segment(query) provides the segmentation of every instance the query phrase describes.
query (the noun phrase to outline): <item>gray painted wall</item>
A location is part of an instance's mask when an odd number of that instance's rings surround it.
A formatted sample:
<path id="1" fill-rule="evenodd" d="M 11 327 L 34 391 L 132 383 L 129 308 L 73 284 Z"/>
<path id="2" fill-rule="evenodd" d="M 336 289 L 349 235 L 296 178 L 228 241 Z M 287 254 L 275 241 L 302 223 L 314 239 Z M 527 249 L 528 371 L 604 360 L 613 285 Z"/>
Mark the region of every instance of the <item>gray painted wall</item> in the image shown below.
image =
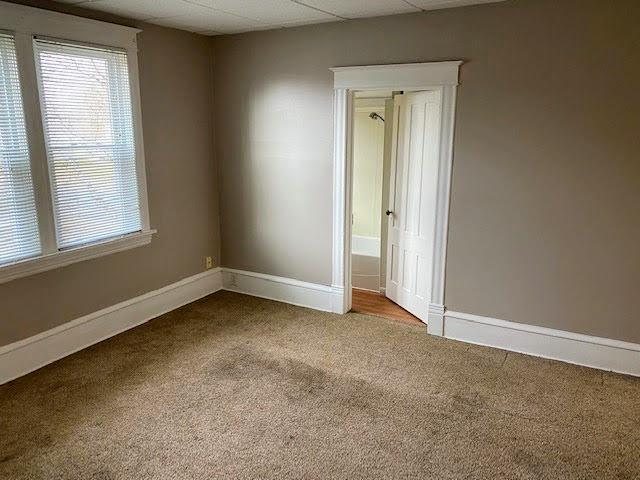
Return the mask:
<path id="1" fill-rule="evenodd" d="M 0 346 L 34 334 L 204 270 L 203 256 L 221 253 L 223 265 L 326 284 L 331 281 L 332 85 L 331 66 L 462 59 L 466 62 L 462 69 L 458 103 L 446 292 L 446 303 L 449 309 L 640 343 L 639 300 L 635 290 L 640 281 L 640 117 L 639 4 L 633 0 L 512 0 L 498 4 L 246 34 L 212 39 L 144 24 L 140 40 L 141 95 L 152 226 L 160 231 L 150 245 L 0 285 Z M 113 17 L 41 0 L 19 1 L 107 20 Z M 221 176 L 219 180 L 213 149 L 212 111 L 215 115 L 216 150 Z M 221 205 L 222 243 L 218 223 L 218 199 Z M 211 72 L 212 45 L 215 49 L 215 69 Z"/>
<path id="2" fill-rule="evenodd" d="M 332 66 L 451 60 L 464 59 L 458 102 L 445 305 L 452 310 L 640 343 L 640 298 L 635 291 L 640 283 L 640 117 L 639 4 L 634 0 L 512 0 L 503 3 L 215 38 L 214 74 L 216 151 L 220 167 L 222 261 L 225 266 L 327 284 L 331 281 L 332 140 Z"/>
<path id="3" fill-rule="evenodd" d="M 140 83 L 151 224 L 158 232 L 147 246 L 76 264 L 0 285 L 0 346 L 41 332 L 86 314 L 167 285 L 205 270 L 205 256 L 210 255 L 219 260 L 218 182 L 213 149 L 212 90 L 212 62 L 211 39 L 180 31 L 143 24 L 138 26 L 144 30 L 139 36 Z M 19 2 L 51 7 L 51 2 Z M 92 17 L 111 20 L 109 16 L 91 13 Z M 55 7 L 75 14 L 79 10 Z"/>

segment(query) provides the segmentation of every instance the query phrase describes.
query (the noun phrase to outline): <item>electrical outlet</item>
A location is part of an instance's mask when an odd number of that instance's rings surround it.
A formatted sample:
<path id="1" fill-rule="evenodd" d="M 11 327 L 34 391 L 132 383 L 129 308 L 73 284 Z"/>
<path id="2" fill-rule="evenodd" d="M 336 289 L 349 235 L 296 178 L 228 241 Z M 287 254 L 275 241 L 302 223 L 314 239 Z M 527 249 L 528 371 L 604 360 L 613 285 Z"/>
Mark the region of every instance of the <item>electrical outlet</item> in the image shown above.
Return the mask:
<path id="1" fill-rule="evenodd" d="M 208 256 L 207 258 L 206 256 L 206 269 L 210 269 L 214 266 L 213 265 L 212 257 Z"/>

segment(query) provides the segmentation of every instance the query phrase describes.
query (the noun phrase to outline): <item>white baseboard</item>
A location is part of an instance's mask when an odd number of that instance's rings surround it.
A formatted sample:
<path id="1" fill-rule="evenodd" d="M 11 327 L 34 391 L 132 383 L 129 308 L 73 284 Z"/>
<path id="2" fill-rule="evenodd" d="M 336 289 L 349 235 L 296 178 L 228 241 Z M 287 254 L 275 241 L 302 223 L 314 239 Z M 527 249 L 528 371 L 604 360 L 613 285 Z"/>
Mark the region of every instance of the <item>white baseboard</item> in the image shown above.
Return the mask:
<path id="1" fill-rule="evenodd" d="M 507 350 L 594 368 L 637 376 L 640 376 L 640 344 L 632 343 L 523 324 L 447 310 L 444 314 L 443 337 Z"/>
<path id="2" fill-rule="evenodd" d="M 443 336 L 444 332 L 444 322 L 445 306 L 440 304 L 430 303 L 428 309 L 427 328 L 427 332 L 432 335 Z"/>
<path id="3" fill-rule="evenodd" d="M 175 283 L 84 316 L 47 331 L 0 348 L 0 385 L 108 338 L 148 321 L 158 316 L 222 289 L 222 276 L 221 269 L 217 268 L 187 278 Z"/>
<path id="4" fill-rule="evenodd" d="M 170 285 L 90 314 L 45 332 L 0 348 L 0 385 L 179 307 L 222 289 L 320 310 L 343 313 L 345 293 L 342 288 L 310 283 L 282 277 L 238 270 L 217 268 L 185 279 Z M 640 376 L 640 345 L 626 342 L 590 336 L 445 310 L 443 305 L 430 304 L 427 332 L 448 338 L 625 374 Z"/>
<path id="5" fill-rule="evenodd" d="M 344 314 L 348 312 L 345 307 L 345 292 L 343 287 L 335 285 L 334 284 L 331 288 L 332 313 Z"/>
<path id="6" fill-rule="evenodd" d="M 522 324 L 446 310 L 444 305 L 430 304 L 427 327 L 429 333 L 463 341 L 610 371 L 640 376 L 640 345 L 631 343 Z M 230 269 L 223 269 L 223 289 L 325 311 L 332 311 L 342 313 L 344 294 L 341 288 L 309 283 L 282 277 Z"/>
<path id="7" fill-rule="evenodd" d="M 340 292 L 336 292 L 329 286 L 310 283 L 288 278 L 246 271 L 223 268 L 223 288 L 227 290 L 282 302 L 328 312 L 334 311 L 334 302 L 339 300 Z"/>

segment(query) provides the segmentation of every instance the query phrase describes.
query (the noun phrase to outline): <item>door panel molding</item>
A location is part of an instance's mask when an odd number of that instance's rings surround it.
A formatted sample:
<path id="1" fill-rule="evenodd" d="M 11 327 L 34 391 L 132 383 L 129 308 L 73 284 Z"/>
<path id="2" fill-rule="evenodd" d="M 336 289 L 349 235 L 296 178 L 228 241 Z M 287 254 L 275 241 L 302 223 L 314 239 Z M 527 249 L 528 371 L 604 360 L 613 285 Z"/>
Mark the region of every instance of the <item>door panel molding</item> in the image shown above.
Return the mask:
<path id="1" fill-rule="evenodd" d="M 333 209 L 332 287 L 334 294 L 333 312 L 346 314 L 351 308 L 351 264 L 350 251 L 351 227 L 350 220 L 352 211 L 351 207 L 352 181 L 351 175 L 352 159 L 351 145 L 353 92 L 360 90 L 400 90 L 404 91 L 437 90 L 442 91 L 440 146 L 439 150 L 434 242 L 431 266 L 431 296 L 429 303 L 427 323 L 429 333 L 443 336 L 444 316 L 444 295 L 447 235 L 448 231 L 454 132 L 456 95 L 461 61 L 345 67 L 331 68 L 334 75 L 334 132 Z"/>

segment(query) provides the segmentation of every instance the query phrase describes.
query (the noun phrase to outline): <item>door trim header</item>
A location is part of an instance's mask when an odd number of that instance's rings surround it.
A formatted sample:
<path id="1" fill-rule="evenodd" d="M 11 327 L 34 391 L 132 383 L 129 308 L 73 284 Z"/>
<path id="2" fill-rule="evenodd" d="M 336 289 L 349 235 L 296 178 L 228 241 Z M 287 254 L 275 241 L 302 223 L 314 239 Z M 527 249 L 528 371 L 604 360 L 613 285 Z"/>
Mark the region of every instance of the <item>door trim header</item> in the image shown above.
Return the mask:
<path id="1" fill-rule="evenodd" d="M 330 69 L 334 74 L 334 88 L 343 88 L 363 90 L 390 89 L 396 90 L 423 89 L 427 87 L 443 86 L 447 85 L 454 86 L 459 84 L 459 68 L 463 61 L 447 61 L 441 62 L 399 64 L 335 67 Z"/>

